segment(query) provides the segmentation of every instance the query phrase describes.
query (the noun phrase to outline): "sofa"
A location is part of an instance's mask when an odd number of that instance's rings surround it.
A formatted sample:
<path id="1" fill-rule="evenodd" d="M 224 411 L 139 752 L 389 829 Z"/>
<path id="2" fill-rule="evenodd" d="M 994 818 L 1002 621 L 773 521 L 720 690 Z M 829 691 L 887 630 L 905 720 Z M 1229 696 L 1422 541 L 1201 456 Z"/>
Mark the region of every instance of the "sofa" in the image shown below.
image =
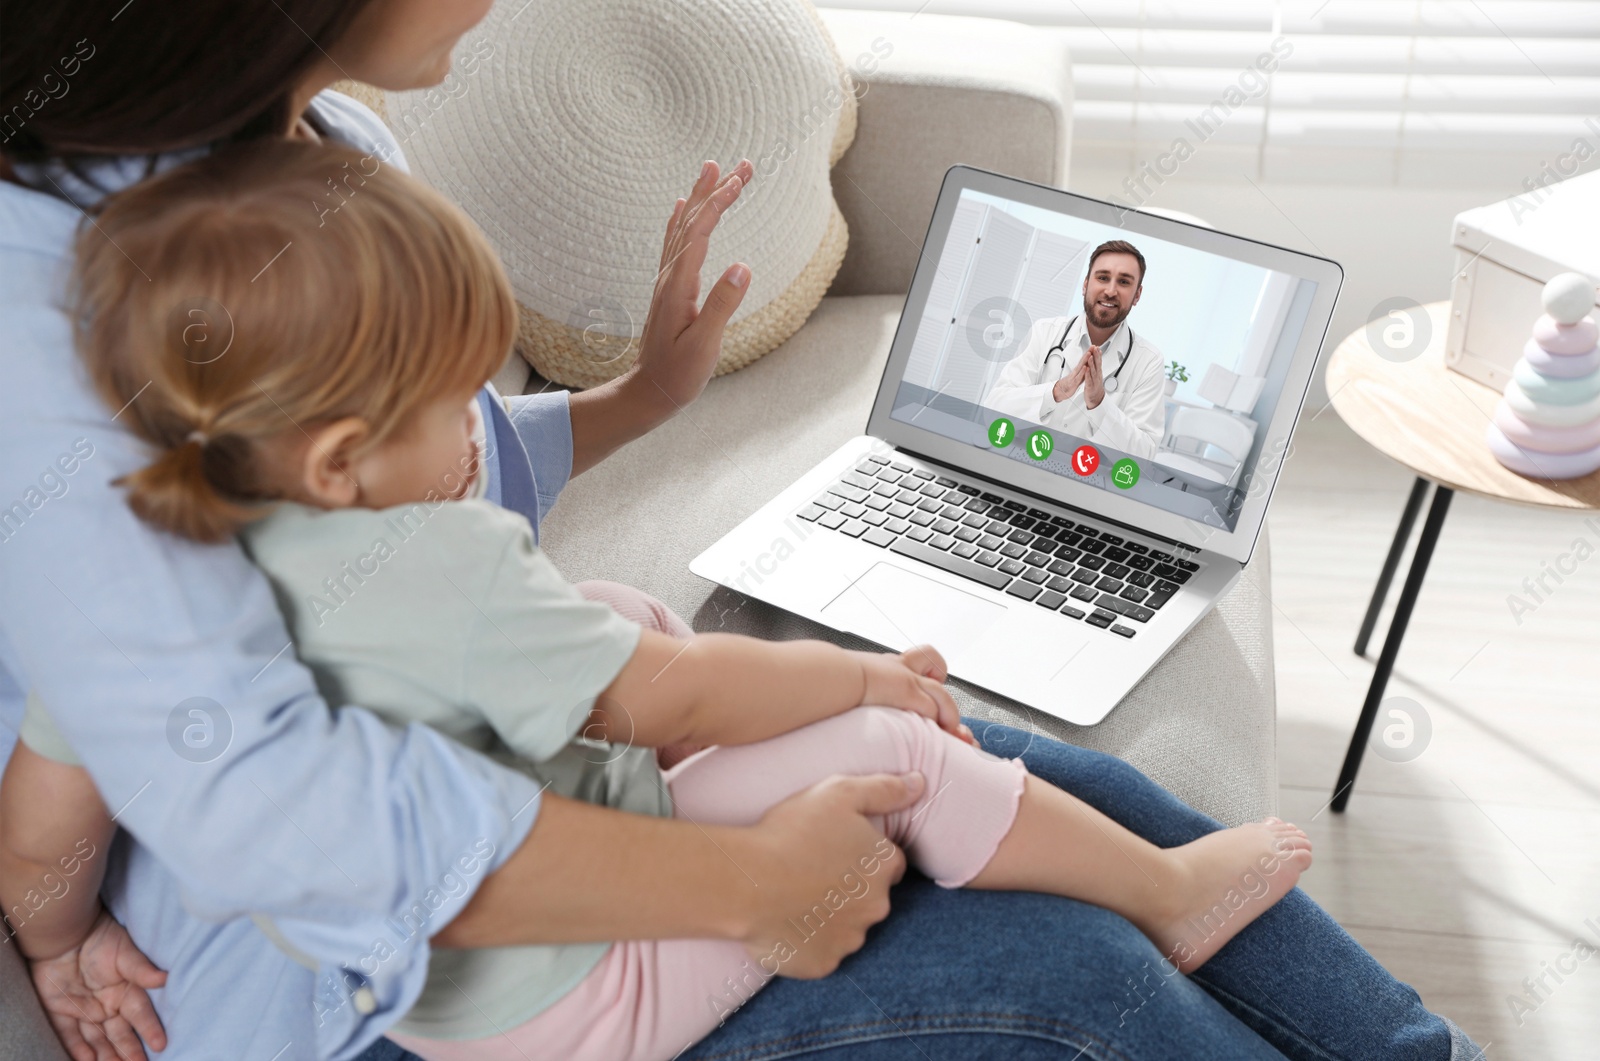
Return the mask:
<path id="1" fill-rule="evenodd" d="M 884 37 L 894 50 L 863 82 L 856 139 L 834 170 L 834 192 L 850 228 L 849 250 L 828 295 L 797 334 L 753 365 L 713 380 L 700 400 L 671 422 L 572 481 L 544 525 L 541 542 L 568 578 L 618 580 L 652 592 L 700 630 L 731 630 L 771 638 L 815 637 L 855 645 L 854 639 L 707 582 L 689 572 L 689 560 L 865 426 L 944 172 L 958 161 L 1061 187 L 1069 187 L 1072 93 L 1070 59 L 1060 38 L 1020 24 L 982 18 L 827 9 L 822 15 L 846 62 Z M 952 683 L 963 713 L 1122 756 L 1192 805 L 1231 825 L 1274 813 L 1277 789 L 1269 546 L 1265 533 L 1235 589 L 1098 726 L 1076 727 L 959 681 Z M 501 377 L 502 390 L 547 387 L 518 364 Z"/>
<path id="2" fill-rule="evenodd" d="M 857 136 L 834 171 L 836 197 L 850 227 L 849 250 L 828 295 L 798 334 L 752 366 L 712 381 L 702 399 L 674 420 L 571 482 L 544 527 L 542 543 L 569 579 L 612 579 L 646 588 L 701 630 L 730 630 L 771 638 L 815 637 L 852 644 L 849 638 L 706 582 L 688 572 L 689 560 L 865 425 L 943 173 L 960 162 L 1068 188 L 1072 123 L 1071 61 L 1061 40 L 1030 27 L 991 19 L 830 10 L 822 14 L 846 61 L 885 37 L 894 50 L 863 82 Z M 1098 726 L 1074 727 L 957 680 L 951 684 L 965 714 L 1121 756 L 1191 804 L 1231 825 L 1273 813 L 1277 789 L 1269 544 L 1264 532 L 1252 561 L 1231 593 Z M 0 1061 L 66 1061 L 39 1009 L 13 946 L 0 955 Z M 513 393 L 548 386 L 517 360 L 496 378 L 503 391 Z"/>

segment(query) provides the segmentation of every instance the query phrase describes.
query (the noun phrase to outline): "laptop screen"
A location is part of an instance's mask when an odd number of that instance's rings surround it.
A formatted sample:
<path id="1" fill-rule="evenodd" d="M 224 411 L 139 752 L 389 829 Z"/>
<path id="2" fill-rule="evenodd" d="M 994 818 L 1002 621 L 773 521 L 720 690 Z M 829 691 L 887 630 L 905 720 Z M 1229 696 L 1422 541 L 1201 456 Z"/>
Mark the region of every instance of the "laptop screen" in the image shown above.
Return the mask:
<path id="1" fill-rule="evenodd" d="M 1141 214 L 1142 227 L 1108 205 L 1042 188 L 1030 195 L 1034 202 L 963 186 L 947 211 L 948 184 L 941 203 L 945 237 L 929 282 L 927 251 L 912 296 L 925 289 L 920 307 L 909 301 L 889 371 L 899 373 L 887 408 L 889 419 L 1070 482 L 1160 510 L 1212 532 L 1234 532 L 1254 485 L 1272 485 L 1309 377 L 1310 361 L 1295 356 L 1309 336 L 1320 346 L 1338 281 L 1318 299 L 1319 280 L 1263 263 L 1263 245 L 1237 240 L 1252 251 L 1234 256 L 1227 236 Z M 1286 425 L 1275 436 L 1270 430 L 1281 402 L 1292 407 Z M 1100 211 L 1042 206 L 1054 195 L 1065 205 L 1092 203 Z M 1332 264 L 1272 248 L 1279 260 Z M 1136 229 L 1161 226 L 1184 240 L 1161 238 Z"/>

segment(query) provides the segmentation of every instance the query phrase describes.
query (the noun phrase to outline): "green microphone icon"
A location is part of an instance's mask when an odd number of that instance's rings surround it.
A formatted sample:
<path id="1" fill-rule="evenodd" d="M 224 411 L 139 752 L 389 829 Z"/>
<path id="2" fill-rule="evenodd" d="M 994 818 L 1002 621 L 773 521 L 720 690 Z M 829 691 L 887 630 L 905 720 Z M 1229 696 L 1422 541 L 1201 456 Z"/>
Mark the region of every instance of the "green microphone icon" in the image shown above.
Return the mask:
<path id="1" fill-rule="evenodd" d="M 998 448 L 1009 445 L 1015 436 L 1015 428 L 1012 422 L 1004 418 L 1000 418 L 993 421 L 989 426 L 988 435 L 991 445 Z"/>

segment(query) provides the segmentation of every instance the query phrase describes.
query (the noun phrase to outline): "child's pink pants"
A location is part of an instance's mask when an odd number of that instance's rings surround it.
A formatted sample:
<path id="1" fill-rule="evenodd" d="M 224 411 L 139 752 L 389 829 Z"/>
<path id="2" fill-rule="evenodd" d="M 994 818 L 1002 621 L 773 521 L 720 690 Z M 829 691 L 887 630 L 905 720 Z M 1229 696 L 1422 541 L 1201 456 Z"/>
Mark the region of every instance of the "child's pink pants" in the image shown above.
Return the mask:
<path id="1" fill-rule="evenodd" d="M 927 781 L 923 795 L 909 808 L 874 821 L 917 868 L 946 888 L 969 882 L 989 862 L 1014 820 L 1026 777 L 1021 761 L 996 759 L 943 732 L 933 722 L 909 712 L 868 706 L 757 744 L 711 748 L 692 756 L 664 774 L 678 817 L 704 824 L 752 825 L 773 805 L 831 776 L 920 772 Z M 781 969 L 782 952 L 752 957 L 740 943 L 715 940 L 619 941 L 576 988 L 531 1020 L 494 1038 L 464 1041 L 422 1040 L 394 1034 L 391 1039 L 429 1061 L 526 1061 L 530 1058 L 559 1058 L 565 1061 L 667 1061 L 706 1035 Z M 683 636 L 688 629 L 666 608 L 635 589 L 586 582 L 579 587 L 640 624 Z M 795 947 L 846 904 L 890 883 L 868 851 L 862 873 L 845 879 L 796 925 Z M 646 622 L 641 618 L 664 613 L 668 621 Z"/>

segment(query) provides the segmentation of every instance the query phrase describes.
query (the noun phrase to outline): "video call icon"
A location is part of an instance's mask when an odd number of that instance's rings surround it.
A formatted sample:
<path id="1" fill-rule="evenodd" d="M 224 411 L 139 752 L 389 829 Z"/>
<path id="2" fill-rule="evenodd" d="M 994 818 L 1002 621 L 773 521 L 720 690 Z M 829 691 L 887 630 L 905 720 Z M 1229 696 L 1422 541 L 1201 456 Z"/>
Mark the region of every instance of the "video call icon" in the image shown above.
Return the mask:
<path id="1" fill-rule="evenodd" d="M 1098 469 L 1100 461 L 1100 455 L 1095 447 L 1088 445 L 1082 445 L 1075 450 L 1072 460 L 1072 468 L 1079 475 L 1085 477 L 1091 476 Z"/>
<path id="2" fill-rule="evenodd" d="M 1115 463 L 1112 472 L 1112 479 L 1115 485 L 1122 489 L 1129 489 L 1139 481 L 1140 475 L 1140 468 L 1136 461 L 1131 458 L 1125 458 Z"/>

